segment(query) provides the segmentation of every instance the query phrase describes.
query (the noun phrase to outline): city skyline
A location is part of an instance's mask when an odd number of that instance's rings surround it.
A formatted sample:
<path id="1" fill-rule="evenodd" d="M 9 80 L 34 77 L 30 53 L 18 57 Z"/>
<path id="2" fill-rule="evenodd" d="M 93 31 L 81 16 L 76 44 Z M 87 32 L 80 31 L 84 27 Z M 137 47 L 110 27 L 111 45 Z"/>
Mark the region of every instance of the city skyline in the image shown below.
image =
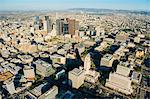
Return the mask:
<path id="1" fill-rule="evenodd" d="M 128 10 L 140 10 L 149 11 L 150 9 L 149 4 L 150 6 L 150 1 L 148 0 L 121 0 L 123 1 L 119 0 L 60 0 L 62 1 L 58 0 L 53 1 L 49 0 L 50 1 L 46 0 L 0 0 L 0 9 L 1 11 L 12 10 L 63 10 L 71 8 L 90 8 L 111 9 Z"/>

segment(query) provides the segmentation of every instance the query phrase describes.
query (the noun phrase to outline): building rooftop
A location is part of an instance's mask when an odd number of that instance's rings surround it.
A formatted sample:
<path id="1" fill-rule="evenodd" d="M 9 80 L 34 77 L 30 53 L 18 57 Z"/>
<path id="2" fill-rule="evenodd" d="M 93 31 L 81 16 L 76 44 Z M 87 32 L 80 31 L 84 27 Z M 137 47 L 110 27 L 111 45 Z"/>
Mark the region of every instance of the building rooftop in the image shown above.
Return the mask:
<path id="1" fill-rule="evenodd" d="M 83 73 L 83 71 L 77 68 L 75 68 L 71 71 L 69 72 L 73 74 L 75 75 L 78 76 L 82 73 Z"/>
<path id="2" fill-rule="evenodd" d="M 110 60 L 114 57 L 110 54 L 105 54 L 103 58 L 108 59 L 106 60 Z"/>
<path id="3" fill-rule="evenodd" d="M 11 72 L 7 71 L 9 72 L 1 73 L 0 74 L 0 81 L 5 81 L 14 76 Z"/>

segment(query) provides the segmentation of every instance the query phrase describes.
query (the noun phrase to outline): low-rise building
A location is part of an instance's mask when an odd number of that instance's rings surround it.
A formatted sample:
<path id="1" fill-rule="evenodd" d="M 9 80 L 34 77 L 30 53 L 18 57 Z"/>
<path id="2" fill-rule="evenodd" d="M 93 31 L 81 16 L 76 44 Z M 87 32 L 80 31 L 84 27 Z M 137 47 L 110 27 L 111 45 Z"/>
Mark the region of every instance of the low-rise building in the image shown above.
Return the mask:
<path id="1" fill-rule="evenodd" d="M 43 83 L 45 84 L 42 84 L 29 91 L 28 90 L 25 94 L 25 99 L 30 99 L 28 98 L 35 99 L 55 99 L 55 98 L 58 93 L 58 87 L 56 86 L 51 87 L 46 84 L 48 83 Z M 45 88 L 46 87 L 48 88 Z"/>

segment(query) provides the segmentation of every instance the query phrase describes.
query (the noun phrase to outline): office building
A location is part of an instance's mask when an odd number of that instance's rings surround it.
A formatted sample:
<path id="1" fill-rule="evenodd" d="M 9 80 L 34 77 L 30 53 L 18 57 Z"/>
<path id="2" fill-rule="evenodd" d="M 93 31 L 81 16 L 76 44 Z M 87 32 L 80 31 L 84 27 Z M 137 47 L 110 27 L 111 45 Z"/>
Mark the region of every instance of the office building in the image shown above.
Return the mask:
<path id="1" fill-rule="evenodd" d="M 74 19 L 68 19 L 70 18 L 67 19 L 69 30 L 69 34 L 74 35 L 75 35 L 75 31 L 79 29 L 79 22 Z"/>
<path id="2" fill-rule="evenodd" d="M 117 73 L 110 73 L 109 78 L 108 82 L 107 80 L 105 86 L 109 87 L 123 93 L 127 95 L 131 94 L 133 91 L 131 84 L 132 81 L 131 81 L 130 77 L 126 77 Z"/>
<path id="3" fill-rule="evenodd" d="M 50 19 L 49 20 L 49 16 L 45 16 L 45 20 L 43 22 L 44 30 L 48 32 L 46 33 L 51 33 L 52 29 L 52 23 Z"/>
<path id="4" fill-rule="evenodd" d="M 72 87 L 77 89 L 84 83 L 85 75 L 84 77 L 84 72 L 81 70 L 77 68 L 73 69 L 73 70 L 69 72 L 69 79 L 71 82 Z"/>
<path id="5" fill-rule="evenodd" d="M 28 98 L 35 99 L 55 99 L 55 98 L 58 93 L 58 87 L 56 86 L 52 86 L 52 88 L 49 84 L 48 86 L 48 83 L 43 83 L 45 84 L 42 84 L 29 91 L 25 92 L 25 98 L 28 99 Z"/>
<path id="6" fill-rule="evenodd" d="M 91 67 L 91 57 L 90 53 L 88 53 L 85 58 L 84 63 L 84 69 L 87 73 L 90 69 Z"/>
<path id="7" fill-rule="evenodd" d="M 44 77 L 50 76 L 51 75 L 55 73 L 55 71 L 51 64 L 50 64 L 46 62 L 41 60 L 38 60 L 33 63 L 36 65 L 36 73 Z"/>
<path id="8" fill-rule="evenodd" d="M 11 94 L 12 94 L 16 93 L 16 89 L 15 89 L 13 77 L 12 79 L 6 80 L 4 83 L 6 86 L 7 91 Z"/>
<path id="9" fill-rule="evenodd" d="M 116 36 L 115 40 L 119 42 L 124 42 L 128 39 L 129 35 L 127 33 L 123 32 L 118 32 L 120 33 L 116 34 Z"/>
<path id="10" fill-rule="evenodd" d="M 34 80 L 35 79 L 35 75 L 34 68 L 30 66 L 25 65 L 23 69 L 24 75 L 24 77 L 28 80 Z"/>
<path id="11" fill-rule="evenodd" d="M 114 60 L 113 55 L 109 54 L 105 54 L 101 59 L 100 65 L 102 66 L 111 67 L 112 67 L 113 62 Z"/>
<path id="12" fill-rule="evenodd" d="M 63 21 L 65 20 L 61 19 L 57 19 L 56 22 L 56 30 L 58 35 L 63 35 L 63 23 L 64 25 Z"/>
<path id="13" fill-rule="evenodd" d="M 131 69 L 131 67 L 129 63 L 125 62 L 121 62 L 117 65 L 117 68 L 116 73 L 117 73 L 124 76 L 128 77 L 130 73 Z"/>

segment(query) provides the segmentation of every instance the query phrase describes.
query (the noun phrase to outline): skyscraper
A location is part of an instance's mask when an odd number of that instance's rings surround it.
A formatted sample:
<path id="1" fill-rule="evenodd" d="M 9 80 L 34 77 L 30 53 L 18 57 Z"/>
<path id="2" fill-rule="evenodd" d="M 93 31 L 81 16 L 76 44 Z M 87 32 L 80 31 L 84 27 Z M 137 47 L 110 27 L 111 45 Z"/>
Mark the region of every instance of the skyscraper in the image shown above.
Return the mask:
<path id="1" fill-rule="evenodd" d="M 70 19 L 68 18 L 67 20 L 68 24 L 68 28 L 69 34 L 74 35 L 75 35 L 75 31 L 78 30 L 79 26 L 79 22 L 74 19 Z"/>
<path id="2" fill-rule="evenodd" d="M 46 33 L 50 33 L 52 29 L 52 23 L 50 19 L 49 20 L 49 16 L 45 16 L 45 20 L 43 22 L 44 30 L 48 32 Z"/>
<path id="3" fill-rule="evenodd" d="M 57 19 L 56 22 L 56 28 L 57 34 L 62 35 L 63 33 L 63 26 L 64 22 L 63 24 L 64 20 L 62 19 Z"/>

